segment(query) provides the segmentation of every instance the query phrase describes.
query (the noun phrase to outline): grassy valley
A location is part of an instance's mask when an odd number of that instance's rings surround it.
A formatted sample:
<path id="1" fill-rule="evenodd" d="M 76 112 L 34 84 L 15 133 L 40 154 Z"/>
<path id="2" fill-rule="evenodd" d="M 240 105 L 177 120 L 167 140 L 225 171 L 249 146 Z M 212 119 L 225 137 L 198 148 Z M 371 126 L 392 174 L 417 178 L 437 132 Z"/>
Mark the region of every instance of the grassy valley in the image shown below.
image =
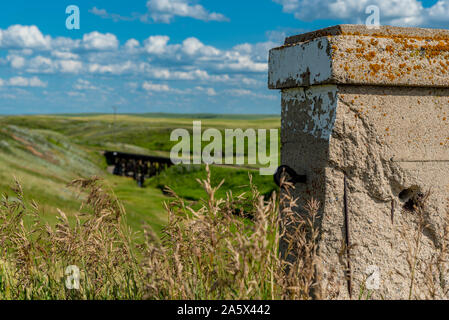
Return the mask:
<path id="1" fill-rule="evenodd" d="M 76 178 L 101 177 L 106 187 L 113 191 L 126 208 L 129 225 L 135 230 L 142 230 L 142 223 L 147 223 L 159 233 L 168 221 L 162 203 L 170 198 L 163 191 L 165 185 L 171 186 L 173 190 L 185 199 L 195 202 L 206 195 L 195 179 L 205 179 L 205 169 L 199 166 L 189 166 L 173 167 L 146 182 L 145 188 L 139 188 L 132 179 L 114 176 L 106 172 L 106 161 L 101 152 L 105 150 L 113 150 L 143 154 L 168 156 L 171 148 L 176 142 L 170 142 L 170 132 L 177 128 L 192 129 L 193 115 L 144 114 L 140 115 L 99 115 L 68 115 L 16 116 L 0 118 L 0 162 L 1 172 L 0 189 L 2 193 L 8 191 L 15 177 L 22 184 L 27 200 L 35 200 L 39 203 L 42 216 L 50 223 L 55 224 L 58 208 L 70 215 L 78 211 L 85 195 L 66 185 Z M 236 194 L 249 191 L 248 180 L 248 173 L 252 173 L 255 183 L 265 195 L 276 188 L 270 176 L 260 176 L 257 171 L 225 167 L 212 167 L 214 182 L 218 183 L 225 178 L 224 186 L 219 192 L 222 197 L 229 190 Z M 215 128 L 222 130 L 226 128 L 263 128 L 268 129 L 280 127 L 280 118 L 259 116 L 236 116 L 198 115 L 204 129 Z"/>

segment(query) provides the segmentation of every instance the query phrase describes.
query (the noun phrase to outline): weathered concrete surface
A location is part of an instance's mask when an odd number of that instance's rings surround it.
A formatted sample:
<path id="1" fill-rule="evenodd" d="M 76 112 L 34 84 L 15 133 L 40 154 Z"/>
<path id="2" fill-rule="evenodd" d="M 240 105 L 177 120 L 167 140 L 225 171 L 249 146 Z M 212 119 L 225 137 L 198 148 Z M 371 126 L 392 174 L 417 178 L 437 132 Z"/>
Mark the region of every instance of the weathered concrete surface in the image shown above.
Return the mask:
<path id="1" fill-rule="evenodd" d="M 440 38 L 449 35 L 448 31 L 435 31 L 426 29 L 386 28 L 377 31 L 381 36 L 363 36 L 367 28 L 356 26 L 343 26 L 315 33 L 326 37 L 317 39 L 310 35 L 295 37 L 304 42 L 272 50 L 270 57 L 270 87 L 282 89 L 282 163 L 290 166 L 299 174 L 307 174 L 308 185 L 297 185 L 295 192 L 303 204 L 313 196 L 322 203 L 320 226 L 320 265 L 319 269 L 321 298 L 349 299 L 345 273 L 347 262 L 345 251 L 345 240 L 344 180 L 346 175 L 350 241 L 351 287 L 355 299 L 366 282 L 370 265 L 380 268 L 380 287 L 372 293 L 374 298 L 408 299 L 411 275 L 408 259 L 410 248 L 414 249 L 414 237 L 419 234 L 417 213 L 405 209 L 410 197 L 403 195 L 431 192 L 425 208 L 425 221 L 426 227 L 422 229 L 413 298 L 429 298 L 430 278 L 436 283 L 435 298 L 447 298 L 443 288 L 448 280 L 447 263 L 442 263 L 439 271 L 433 260 L 444 243 L 442 235 L 448 210 L 449 186 L 449 76 L 440 62 L 447 64 L 448 51 L 444 47 L 430 58 L 410 57 L 404 60 L 410 48 L 396 45 L 394 50 L 403 54 L 391 56 L 383 68 L 387 70 L 408 69 L 397 65 L 406 61 L 412 71 L 417 64 L 423 68 L 393 78 L 379 70 L 375 75 L 363 72 L 351 79 L 351 69 L 366 68 L 371 62 L 350 52 L 343 56 L 334 52 L 356 47 L 359 42 L 378 42 L 374 47 L 381 60 L 393 39 L 383 37 L 386 33 L 405 36 Z M 314 57 L 302 54 L 311 48 L 322 52 L 322 57 L 310 51 Z M 326 59 L 325 55 L 332 43 L 339 46 Z M 351 30 L 352 35 L 341 35 L 342 30 Z M 433 44 L 435 40 L 419 39 L 424 43 Z M 433 265 L 432 272 L 426 273 L 429 265 Z"/>
<path id="2" fill-rule="evenodd" d="M 449 61 L 449 34 L 447 30 L 383 27 L 376 32 L 363 26 L 343 26 L 330 28 L 325 32 L 316 32 L 300 36 L 288 38 L 285 46 L 270 50 L 269 88 L 278 89 L 329 83 L 338 83 L 372 85 L 390 85 L 411 86 L 446 87 L 448 83 Z"/>

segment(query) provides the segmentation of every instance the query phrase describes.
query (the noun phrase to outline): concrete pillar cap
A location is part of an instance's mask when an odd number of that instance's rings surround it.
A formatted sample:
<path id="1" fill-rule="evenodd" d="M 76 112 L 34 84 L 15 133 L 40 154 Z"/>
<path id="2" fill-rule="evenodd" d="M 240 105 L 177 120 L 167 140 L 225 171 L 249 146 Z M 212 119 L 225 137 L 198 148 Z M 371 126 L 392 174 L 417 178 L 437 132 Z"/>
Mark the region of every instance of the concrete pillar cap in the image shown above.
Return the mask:
<path id="1" fill-rule="evenodd" d="M 332 27 L 286 38 L 284 45 L 271 50 L 269 56 L 269 76 L 268 85 L 270 89 L 283 89 L 325 84 L 343 84 L 366 85 L 422 87 L 449 87 L 449 30 L 383 26 L 376 29 L 371 29 L 363 25 L 338 25 Z"/>

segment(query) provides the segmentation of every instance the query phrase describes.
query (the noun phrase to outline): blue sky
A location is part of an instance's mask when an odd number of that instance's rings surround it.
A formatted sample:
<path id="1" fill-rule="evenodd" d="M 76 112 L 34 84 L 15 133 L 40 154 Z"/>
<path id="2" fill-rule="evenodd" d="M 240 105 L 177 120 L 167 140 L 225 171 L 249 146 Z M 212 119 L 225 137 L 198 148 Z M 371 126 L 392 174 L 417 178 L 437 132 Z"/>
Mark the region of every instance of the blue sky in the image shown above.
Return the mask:
<path id="1" fill-rule="evenodd" d="M 40 1 L 17 0 L 0 4 L 0 114 L 104 112 L 110 112 L 115 104 L 120 112 L 235 113 L 280 113 L 279 93 L 267 90 L 267 53 L 270 48 L 280 45 L 286 36 L 313 30 L 341 23 L 362 23 L 366 20 L 365 7 L 374 4 L 380 8 L 381 24 L 391 25 L 448 28 L 449 16 L 449 0 L 226 0 L 102 0 Z M 80 30 L 68 30 L 64 24 L 68 16 L 65 12 L 67 5 L 77 5 L 80 10 Z"/>

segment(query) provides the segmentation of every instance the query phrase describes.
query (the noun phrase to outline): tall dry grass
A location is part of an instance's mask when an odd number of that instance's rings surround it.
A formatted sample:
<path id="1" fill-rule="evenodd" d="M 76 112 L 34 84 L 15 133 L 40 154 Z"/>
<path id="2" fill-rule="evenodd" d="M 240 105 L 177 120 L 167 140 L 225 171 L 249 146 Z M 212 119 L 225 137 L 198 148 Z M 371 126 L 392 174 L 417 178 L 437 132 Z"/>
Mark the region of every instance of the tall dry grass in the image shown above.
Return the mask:
<path id="1" fill-rule="evenodd" d="M 300 221 L 293 211 L 295 204 L 287 188 L 281 199 L 282 215 L 285 219 L 280 219 L 278 198 L 274 193 L 269 201 L 264 201 L 254 186 L 250 195 L 252 222 L 235 215 L 243 203 L 249 200 L 246 194 L 235 196 L 229 191 L 226 199 L 215 199 L 217 187 L 210 186 L 210 174 L 208 170 L 207 180 L 199 181 L 208 195 L 199 210 L 192 209 L 184 200 L 177 197 L 172 191 L 168 190 L 176 200 L 165 205 L 169 216 L 169 223 L 161 243 L 150 231 L 146 232 L 147 239 L 145 250 L 144 268 L 146 276 L 145 298 L 164 299 L 168 297 L 172 299 L 309 299 L 313 281 L 316 247 L 308 233 L 309 226 L 313 229 L 313 219 Z M 288 250 L 291 254 L 302 258 L 292 264 L 281 258 L 279 247 L 281 238 L 290 244 Z M 316 216 L 319 204 L 312 202 L 308 207 L 311 217 Z M 287 239 L 281 230 L 292 229 Z"/>
<path id="2" fill-rule="evenodd" d="M 13 196 L 4 194 L 0 203 L 0 293 L 0 299 L 103 299 L 140 298 L 143 291 L 139 288 L 142 272 L 137 268 L 138 262 L 132 248 L 132 235 L 123 220 L 124 212 L 117 199 L 102 189 L 97 178 L 87 180 L 78 180 L 70 184 L 88 192 L 88 197 L 80 213 L 70 221 L 63 212 L 59 211 L 58 223 L 53 227 L 43 222 L 39 214 L 38 203 L 25 201 L 22 189 L 18 181 L 12 188 Z M 67 266 L 77 266 L 81 271 L 81 283 L 80 290 L 68 290 L 65 284 L 66 278 L 65 271 Z"/>
<path id="3" fill-rule="evenodd" d="M 208 169 L 207 179 L 199 182 L 208 195 L 197 209 L 168 189 L 173 199 L 165 204 L 168 215 L 168 222 L 161 239 L 148 227 L 144 228 L 145 241 L 139 242 L 126 223 L 126 214 L 116 197 L 104 187 L 100 179 L 76 180 L 71 185 L 88 195 L 78 215 L 69 218 L 60 210 L 57 225 L 53 227 L 43 222 L 38 204 L 25 200 L 20 184 L 16 182 L 12 189 L 12 197 L 4 193 L 0 205 L 0 299 L 245 299 L 310 299 L 315 284 L 314 278 L 317 250 L 316 240 L 318 233 L 314 226 L 319 207 L 317 202 L 311 201 L 306 208 L 309 218 L 301 219 L 294 213 L 296 202 L 291 195 L 292 186 L 286 183 L 281 196 L 273 194 L 270 199 L 264 200 L 250 179 L 251 193 L 234 195 L 229 191 L 225 199 L 217 199 L 215 195 L 220 186 L 212 186 Z M 81 272 L 79 291 L 66 288 L 66 267 L 76 265 Z M 279 250 L 281 238 L 287 249 L 283 254 L 298 257 L 291 262 L 282 258 Z"/>
<path id="4" fill-rule="evenodd" d="M 320 296 L 316 271 L 318 260 L 318 232 L 316 225 L 320 204 L 311 199 L 304 209 L 305 215 L 297 215 L 297 200 L 292 197 L 293 186 L 283 182 L 280 195 L 274 194 L 266 201 L 250 181 L 251 192 L 237 195 L 228 192 L 225 198 L 217 198 L 216 193 L 220 186 L 211 186 L 210 172 L 207 168 L 207 179 L 198 181 L 207 193 L 206 199 L 194 206 L 167 189 L 172 199 L 165 204 L 168 220 L 162 237 L 158 237 L 148 226 L 144 228 L 144 240 L 132 232 L 126 222 L 126 213 L 118 200 L 98 178 L 74 181 L 69 185 L 85 195 L 85 200 L 77 215 L 68 217 L 61 210 L 55 227 L 45 223 L 40 215 L 41 210 L 35 201 L 27 201 L 19 182 L 14 183 L 10 194 L 4 194 L 0 201 L 0 300 L 9 299 L 297 299 L 328 298 L 333 295 Z M 439 234 L 440 242 L 426 262 L 419 259 L 423 234 L 428 226 L 426 204 L 428 193 L 408 212 L 415 218 L 417 227 L 412 234 L 402 233 L 408 246 L 407 259 L 409 271 L 409 299 L 442 299 L 448 296 L 449 286 L 447 281 L 449 256 L 449 206 L 443 230 Z M 79 290 L 68 289 L 66 283 L 68 275 L 64 273 L 68 266 L 77 266 L 81 272 Z M 424 287 L 416 288 L 417 276 L 424 280 Z"/>

